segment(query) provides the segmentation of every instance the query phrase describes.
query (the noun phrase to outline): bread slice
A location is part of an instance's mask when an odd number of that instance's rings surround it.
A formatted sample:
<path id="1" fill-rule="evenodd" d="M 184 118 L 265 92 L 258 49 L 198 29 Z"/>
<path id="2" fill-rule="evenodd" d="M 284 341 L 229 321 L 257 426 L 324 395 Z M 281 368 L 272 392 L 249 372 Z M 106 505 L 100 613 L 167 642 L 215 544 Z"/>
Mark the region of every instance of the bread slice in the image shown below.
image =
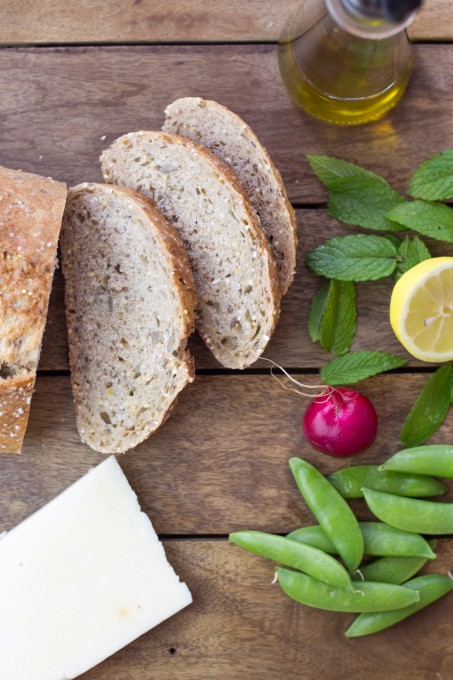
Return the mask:
<path id="1" fill-rule="evenodd" d="M 162 129 L 167 132 L 183 136 L 203 145 L 220 157 L 228 164 L 243 186 L 260 218 L 262 226 L 269 240 L 278 268 L 281 295 L 285 294 L 293 280 L 296 262 L 296 221 L 294 211 L 288 199 L 280 173 L 274 165 L 268 153 L 250 127 L 236 114 L 214 101 L 191 97 L 178 99 L 165 109 L 166 119 Z"/>
<path id="2" fill-rule="evenodd" d="M 69 190 L 67 205 L 64 216 L 61 242 L 72 381 L 78 429 L 82 440 L 94 449 L 104 453 L 119 453 L 136 446 L 158 428 L 166 418 L 178 394 L 194 377 L 193 361 L 186 350 L 187 339 L 194 327 L 196 296 L 192 275 L 186 254 L 177 233 L 150 201 L 133 191 L 101 184 L 82 184 Z"/>
<path id="3" fill-rule="evenodd" d="M 0 453 L 20 453 L 28 421 L 30 404 L 34 386 L 56 259 L 57 246 L 66 196 L 66 188 L 64 184 L 29 173 L 0 167 Z"/>
<path id="4" fill-rule="evenodd" d="M 216 156 L 202 147 L 186 139 L 157 131 L 130 133 L 116 140 L 101 156 L 103 174 L 107 181 L 134 188 L 154 199 L 159 207 L 178 230 L 189 255 L 198 294 L 197 329 L 205 342 L 220 363 L 229 368 L 243 368 L 254 362 L 263 351 L 274 329 L 279 311 L 279 291 L 276 265 L 254 209 L 238 181 L 226 165 Z"/>

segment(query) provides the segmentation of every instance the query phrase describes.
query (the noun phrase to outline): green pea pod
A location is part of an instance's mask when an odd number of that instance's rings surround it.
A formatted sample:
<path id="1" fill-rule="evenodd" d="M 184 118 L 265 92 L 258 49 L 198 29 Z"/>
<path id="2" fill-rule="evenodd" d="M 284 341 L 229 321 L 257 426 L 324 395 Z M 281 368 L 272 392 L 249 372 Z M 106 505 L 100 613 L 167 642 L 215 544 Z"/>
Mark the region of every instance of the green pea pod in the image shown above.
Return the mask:
<path id="1" fill-rule="evenodd" d="M 362 567 L 353 574 L 352 578 L 357 581 L 368 581 L 388 583 L 399 585 L 404 583 L 418 572 L 423 567 L 427 560 L 425 557 L 400 557 L 387 556 L 378 559 Z"/>
<path id="2" fill-rule="evenodd" d="M 381 471 L 378 465 L 358 465 L 341 469 L 328 476 L 329 480 L 344 498 L 350 499 L 363 497 L 363 487 L 409 497 L 426 497 L 440 495 L 446 492 L 446 486 L 441 482 L 431 476 L 389 471 Z"/>
<path id="3" fill-rule="evenodd" d="M 449 534 L 453 533 L 453 503 L 445 503 L 407 498 L 368 489 L 364 489 L 364 496 L 367 504 L 372 513 L 382 521 L 394 527 L 407 531 L 432 535 Z"/>
<path id="4" fill-rule="evenodd" d="M 430 475 L 453 479 L 453 446 L 445 445 L 429 445 L 405 449 L 400 451 L 387 460 L 380 468 L 382 470 L 388 470 Z"/>
<path id="5" fill-rule="evenodd" d="M 405 587 L 419 593 L 419 601 L 408 606 L 397 610 L 375 613 L 365 613 L 358 616 L 345 633 L 346 637 L 356 637 L 363 636 L 378 632 L 390 627 L 414 614 L 442 597 L 453 589 L 453 580 L 447 576 L 436 574 L 427 574 L 415 578 L 405 583 Z"/>
<path id="6" fill-rule="evenodd" d="M 348 505 L 339 493 L 319 471 L 306 461 L 298 458 L 291 458 L 289 464 L 299 489 L 307 504 L 328 537 L 334 545 L 347 567 L 351 572 L 355 570 L 362 560 L 364 549 L 363 537 L 356 518 Z"/>
<path id="7" fill-rule="evenodd" d="M 352 589 L 351 579 L 347 571 L 339 562 L 329 555 L 313 547 L 293 541 L 281 536 L 255 531 L 243 531 L 230 534 L 230 541 L 254 553 L 273 560 L 284 565 L 300 570 L 336 588 L 347 588 Z"/>
<path id="8" fill-rule="evenodd" d="M 359 583 L 354 591 L 333 589 L 324 583 L 305 574 L 277 567 L 277 577 L 282 590 L 291 598 L 305 605 L 319 609 L 342 612 L 371 612 L 384 611 L 406 607 L 418 601 L 418 593 L 414 590 L 397 585 L 368 582 Z"/>
<path id="9" fill-rule="evenodd" d="M 365 554 L 371 556 L 398 556 L 407 557 L 412 556 L 433 559 L 435 555 L 428 543 L 423 537 L 411 532 L 399 530 L 394 527 L 378 522 L 359 522 L 359 527 L 363 537 Z M 309 526 L 294 531 L 288 534 L 287 538 L 305 543 L 333 555 L 338 552 L 332 541 L 327 537 L 321 526 Z"/>

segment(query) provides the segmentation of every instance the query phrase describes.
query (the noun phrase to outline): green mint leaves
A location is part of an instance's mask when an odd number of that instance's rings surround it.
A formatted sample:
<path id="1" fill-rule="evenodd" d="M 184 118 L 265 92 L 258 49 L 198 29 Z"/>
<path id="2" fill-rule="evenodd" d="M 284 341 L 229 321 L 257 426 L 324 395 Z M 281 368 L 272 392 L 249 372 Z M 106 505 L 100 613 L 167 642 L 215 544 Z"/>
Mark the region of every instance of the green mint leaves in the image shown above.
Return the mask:
<path id="1" fill-rule="evenodd" d="M 391 354 L 367 351 L 349 352 L 355 336 L 357 322 L 355 282 L 372 281 L 393 275 L 397 279 L 419 263 L 432 257 L 420 235 L 453 244 L 453 208 L 441 202 L 453 199 L 453 148 L 433 156 L 419 166 L 410 181 L 407 200 L 394 190 L 383 177 L 356 164 L 326 155 L 311 155 L 307 157 L 312 170 L 328 190 L 328 215 L 346 224 L 381 233 L 372 235 L 363 233 L 331 238 L 314 249 L 306 259 L 307 266 L 317 274 L 327 279 L 315 295 L 310 308 L 308 328 L 311 339 L 320 343 L 324 351 L 339 355 L 322 368 L 321 375 L 324 383 L 332 386 L 354 383 L 374 375 L 403 366 L 407 361 Z M 407 446 L 416 446 L 424 442 L 438 429 L 453 402 L 453 371 L 451 362 L 437 369 L 427 382 L 407 418 L 401 434 L 401 441 Z M 397 233 L 408 229 L 419 235 L 402 235 Z"/>
<path id="2" fill-rule="evenodd" d="M 439 428 L 446 416 L 452 402 L 452 386 L 453 382 L 452 363 L 447 363 L 439 368 L 429 379 L 422 390 L 405 421 L 400 438 L 403 444 L 407 447 L 417 446 L 425 442 Z"/>
<path id="3" fill-rule="evenodd" d="M 442 241 L 453 242 L 453 209 L 441 203 L 431 203 L 419 200 L 411 201 L 397 206 L 388 213 L 389 218 L 406 228 L 411 229 L 426 236 Z"/>
<path id="4" fill-rule="evenodd" d="M 385 237 L 361 234 L 335 237 L 325 242 L 313 250 L 308 256 L 306 261 L 308 266 L 316 273 L 327 278 L 336 279 L 343 281 L 373 281 L 391 275 L 397 266 L 397 247 Z"/>
<path id="5" fill-rule="evenodd" d="M 453 198 L 453 148 L 434 156 L 419 167 L 412 178 L 409 188 L 409 195 L 421 200 L 407 201 L 389 185 L 385 179 L 373 172 L 357 165 L 337 158 L 321 155 L 309 155 L 308 160 L 312 169 L 328 190 L 328 214 L 344 223 L 376 231 L 395 231 L 410 229 L 426 236 L 443 241 L 453 242 L 453 209 L 441 203 L 432 202 Z"/>
<path id="6" fill-rule="evenodd" d="M 351 384 L 362 380 L 374 375 L 403 366 L 406 362 L 406 360 L 394 355 L 379 351 L 360 351 L 350 353 L 344 356 L 334 359 L 325 365 L 321 370 L 321 376 L 325 384 L 332 386 Z"/>
<path id="7" fill-rule="evenodd" d="M 353 163 L 349 162 L 333 157 L 322 155 L 308 155 L 307 158 L 312 170 L 329 191 L 332 187 L 332 183 L 338 179 L 352 177 L 367 178 L 379 182 L 388 187 L 386 180 L 373 172 Z"/>
<path id="8" fill-rule="evenodd" d="M 380 231 L 389 231 L 398 230 L 402 228 L 399 224 L 393 223 L 386 217 L 388 211 L 405 201 L 400 195 L 390 187 L 386 180 L 380 176 L 355 164 L 332 157 L 312 155 L 307 157 L 311 167 L 317 176 L 329 191 L 328 208 L 329 215 L 345 223 Z"/>
<path id="9" fill-rule="evenodd" d="M 448 200 L 453 198 L 453 149 L 448 150 L 435 155 L 431 158 L 420 165 L 418 169 L 414 174 L 410 182 L 408 192 L 410 196 L 429 201 Z"/>
<path id="10" fill-rule="evenodd" d="M 313 299 L 309 315 L 308 328 L 311 339 L 315 342 L 319 340 L 324 351 L 340 355 L 347 352 L 354 339 L 356 328 L 356 299 L 354 283 L 332 280 L 322 286 Z"/>
<path id="11" fill-rule="evenodd" d="M 328 214 L 342 222 L 376 231 L 395 231 L 404 228 L 399 224 L 391 221 L 386 217 L 391 210 L 404 202 L 403 198 L 389 186 L 377 180 L 366 177 L 348 177 L 333 181 L 329 189 Z"/>
<path id="12" fill-rule="evenodd" d="M 395 273 L 397 278 L 398 278 L 407 271 L 421 262 L 431 258 L 430 252 L 424 243 L 416 236 L 412 238 L 406 237 L 405 239 L 400 245 L 398 249 L 398 257 L 399 259 Z"/>

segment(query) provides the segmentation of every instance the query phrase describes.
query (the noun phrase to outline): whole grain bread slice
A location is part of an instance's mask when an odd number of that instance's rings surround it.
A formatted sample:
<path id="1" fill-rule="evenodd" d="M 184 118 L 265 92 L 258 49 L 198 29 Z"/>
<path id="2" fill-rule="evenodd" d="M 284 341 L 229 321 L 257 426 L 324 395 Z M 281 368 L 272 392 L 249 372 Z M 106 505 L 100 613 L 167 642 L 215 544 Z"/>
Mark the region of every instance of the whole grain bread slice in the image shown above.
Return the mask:
<path id="1" fill-rule="evenodd" d="M 31 398 L 33 392 L 56 260 L 57 246 L 67 191 L 65 185 L 40 176 L 11 169 L 0 167 L 0 453 L 20 453 L 28 421 Z"/>
<path id="2" fill-rule="evenodd" d="M 166 118 L 162 129 L 167 132 L 183 136 L 203 145 L 220 157 L 227 163 L 242 184 L 259 216 L 265 233 L 269 240 L 278 268 L 281 295 L 285 294 L 293 280 L 296 262 L 296 246 L 297 246 L 295 213 L 290 203 L 280 174 L 269 155 L 252 130 L 239 116 L 217 102 L 196 97 L 187 97 L 176 100 L 165 109 Z"/>
<path id="3" fill-rule="evenodd" d="M 154 199 L 161 210 L 178 231 L 187 250 L 198 292 L 197 329 L 205 342 L 220 363 L 229 368 L 243 368 L 254 362 L 262 353 L 270 338 L 279 314 L 279 292 L 276 264 L 256 213 L 240 184 L 229 168 L 216 156 L 201 146 L 183 138 L 157 131 L 130 133 L 116 140 L 101 156 L 104 177 L 107 181 L 134 188 Z"/>
<path id="4" fill-rule="evenodd" d="M 94 449 L 104 453 L 121 453 L 137 445 L 158 428 L 167 417 L 179 392 L 194 379 L 193 361 L 186 349 L 187 340 L 194 328 L 196 293 L 190 266 L 179 236 L 151 201 L 133 191 L 103 184 L 84 184 L 70 189 L 64 217 L 61 243 L 72 382 L 78 430 L 82 440 Z"/>

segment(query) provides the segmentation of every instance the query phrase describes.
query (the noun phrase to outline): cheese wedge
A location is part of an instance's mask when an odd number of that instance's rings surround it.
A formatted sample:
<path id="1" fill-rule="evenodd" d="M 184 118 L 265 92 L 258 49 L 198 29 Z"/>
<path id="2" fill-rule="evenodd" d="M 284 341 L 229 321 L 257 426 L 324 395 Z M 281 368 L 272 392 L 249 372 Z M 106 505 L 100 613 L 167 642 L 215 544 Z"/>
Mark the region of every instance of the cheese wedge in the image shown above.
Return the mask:
<path id="1" fill-rule="evenodd" d="M 147 516 L 141 511 L 135 495 L 115 458 L 111 456 L 46 505 L 0 539 L 0 680 L 63 680 L 77 677 L 192 602 L 190 591 L 178 578 L 166 559 L 164 550 Z"/>

